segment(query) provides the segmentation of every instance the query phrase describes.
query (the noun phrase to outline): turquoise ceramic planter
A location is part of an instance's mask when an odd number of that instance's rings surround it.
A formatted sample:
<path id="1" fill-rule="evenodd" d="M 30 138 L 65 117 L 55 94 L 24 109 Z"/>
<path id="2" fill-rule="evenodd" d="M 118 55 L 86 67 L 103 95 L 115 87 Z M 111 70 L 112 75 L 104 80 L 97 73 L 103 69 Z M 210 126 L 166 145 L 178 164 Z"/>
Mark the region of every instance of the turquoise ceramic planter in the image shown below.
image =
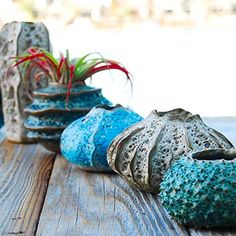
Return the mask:
<path id="1" fill-rule="evenodd" d="M 51 151 L 59 153 L 60 151 L 60 137 L 62 132 L 70 123 L 79 118 L 85 115 L 95 106 L 101 104 L 112 104 L 105 98 L 104 98 L 101 92 L 101 89 L 97 89 L 89 86 L 83 85 L 75 85 L 71 88 L 69 100 L 67 106 L 66 103 L 67 86 L 56 84 L 50 84 L 48 87 L 34 92 L 34 99 L 32 104 L 25 109 L 25 112 L 29 114 L 24 126 L 31 132 L 28 132 L 28 136 L 40 142 L 44 146 Z"/>
<path id="2" fill-rule="evenodd" d="M 125 129 L 135 123 L 143 119 L 139 115 L 119 105 L 114 107 L 104 106 L 99 106 L 91 110 L 86 116 L 75 121 L 64 130 L 61 137 L 61 151 L 65 158 L 69 161 L 76 164 L 81 168 L 86 170 L 99 171 L 109 171 L 111 170 L 107 163 L 106 156 L 107 149 L 109 145 L 113 138 Z"/>
<path id="3" fill-rule="evenodd" d="M 236 150 L 232 150 L 226 151 L 218 149 L 219 150 L 208 150 L 201 152 L 199 152 L 179 160 L 168 170 L 161 185 L 161 189 L 160 198 L 163 205 L 167 210 L 170 215 L 180 223 L 197 227 L 215 227 L 236 226 Z"/>

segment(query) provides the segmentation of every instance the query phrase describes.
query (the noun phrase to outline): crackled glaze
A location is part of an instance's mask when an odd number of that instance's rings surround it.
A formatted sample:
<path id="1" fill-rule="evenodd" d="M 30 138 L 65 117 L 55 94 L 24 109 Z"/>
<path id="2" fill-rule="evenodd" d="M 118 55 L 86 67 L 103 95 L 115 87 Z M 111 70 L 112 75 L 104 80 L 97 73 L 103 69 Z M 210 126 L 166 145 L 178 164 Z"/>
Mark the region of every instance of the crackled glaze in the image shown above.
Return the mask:
<path id="1" fill-rule="evenodd" d="M 66 159 L 78 165 L 83 169 L 95 171 L 111 171 L 106 159 L 106 155 L 107 149 L 112 139 L 126 128 L 133 124 L 138 122 L 143 119 L 139 115 L 132 111 L 119 105 L 114 107 L 104 106 L 98 106 L 91 110 L 86 116 L 75 121 L 65 129 L 62 135 L 61 140 L 61 150 Z"/>

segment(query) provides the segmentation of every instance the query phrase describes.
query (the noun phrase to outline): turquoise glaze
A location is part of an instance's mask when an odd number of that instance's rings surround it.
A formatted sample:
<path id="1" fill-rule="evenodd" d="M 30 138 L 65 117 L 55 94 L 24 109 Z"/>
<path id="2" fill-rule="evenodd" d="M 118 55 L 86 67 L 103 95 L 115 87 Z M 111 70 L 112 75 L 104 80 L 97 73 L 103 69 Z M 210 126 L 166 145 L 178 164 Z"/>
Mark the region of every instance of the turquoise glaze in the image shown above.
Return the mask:
<path id="1" fill-rule="evenodd" d="M 101 89 L 94 88 L 86 85 L 73 85 L 70 91 L 70 95 L 69 97 L 68 104 L 66 104 L 67 86 L 56 84 L 51 84 L 47 87 L 34 92 L 34 99 L 32 103 L 24 110 L 29 115 L 24 124 L 29 131 L 28 133 L 28 137 L 32 138 L 41 143 L 45 147 L 50 150 L 54 152 L 60 153 L 60 137 L 63 130 L 71 123 L 79 118 L 84 116 L 95 106 L 102 104 L 106 104 L 110 105 L 112 103 L 105 98 L 104 98 L 101 92 Z"/>
<path id="2" fill-rule="evenodd" d="M 161 185 L 160 199 L 163 205 L 167 210 L 170 215 L 176 219 L 179 223 L 196 227 L 217 227 L 236 226 L 236 149 L 225 151 L 221 149 L 217 149 L 215 150 L 208 150 L 192 154 L 182 158 L 174 163 L 172 167 L 167 172 Z"/>
<path id="3" fill-rule="evenodd" d="M 69 161 L 78 165 L 83 169 L 97 171 L 111 171 L 106 159 L 106 155 L 107 149 L 112 139 L 128 127 L 142 120 L 142 117 L 135 113 L 119 105 L 114 107 L 104 106 L 99 106 L 91 110 L 86 116 L 75 121 L 66 128 L 62 134 L 61 139 L 61 151 L 65 158 Z"/>

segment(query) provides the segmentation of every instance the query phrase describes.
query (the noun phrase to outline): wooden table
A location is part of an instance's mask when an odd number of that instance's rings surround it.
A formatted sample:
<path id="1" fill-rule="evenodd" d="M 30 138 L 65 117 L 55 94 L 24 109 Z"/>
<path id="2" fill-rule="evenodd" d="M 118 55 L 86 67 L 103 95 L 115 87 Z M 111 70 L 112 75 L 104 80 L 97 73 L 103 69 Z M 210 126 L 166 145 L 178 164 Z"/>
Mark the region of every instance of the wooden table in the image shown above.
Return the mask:
<path id="1" fill-rule="evenodd" d="M 69 163 L 60 155 L 56 155 L 46 150 L 38 144 L 25 145 L 14 144 L 6 141 L 4 133 L 4 128 L 0 132 L 0 235 L 39 235 L 51 236 L 70 235 L 68 236 L 78 235 L 162 235 L 166 236 L 171 235 L 191 235 L 195 236 L 226 235 L 231 236 L 236 235 L 236 228 L 226 229 L 202 230 L 196 230 L 178 225 L 175 221 L 170 218 L 166 212 L 161 206 L 157 196 L 139 191 L 131 188 L 122 178 L 114 174 L 103 174 L 91 173 L 79 170 L 76 166 Z M 205 120 L 208 125 L 222 132 L 236 145 L 236 118 L 227 118 L 206 118 Z"/>

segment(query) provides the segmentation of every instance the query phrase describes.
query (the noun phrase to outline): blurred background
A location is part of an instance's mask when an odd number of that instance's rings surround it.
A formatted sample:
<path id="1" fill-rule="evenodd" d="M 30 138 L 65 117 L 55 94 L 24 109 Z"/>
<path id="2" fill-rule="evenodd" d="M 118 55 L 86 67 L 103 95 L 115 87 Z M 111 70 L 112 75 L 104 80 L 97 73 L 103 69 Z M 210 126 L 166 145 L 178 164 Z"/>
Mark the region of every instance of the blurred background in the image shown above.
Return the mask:
<path id="1" fill-rule="evenodd" d="M 179 107 L 204 116 L 236 116 L 235 94 L 236 68 L 236 0 L 104 0 L 0 0 L 0 26 L 10 21 L 42 21 L 49 30 L 55 56 L 69 48 L 72 57 L 79 57 L 90 52 L 100 52 L 106 57 L 120 61 L 133 74 L 133 88 L 132 93 L 123 73 L 116 71 L 110 72 L 102 72 L 93 77 L 92 85 L 103 88 L 103 94 L 114 102 L 129 106 L 143 116 L 147 116 L 152 109 L 163 111 Z"/>

